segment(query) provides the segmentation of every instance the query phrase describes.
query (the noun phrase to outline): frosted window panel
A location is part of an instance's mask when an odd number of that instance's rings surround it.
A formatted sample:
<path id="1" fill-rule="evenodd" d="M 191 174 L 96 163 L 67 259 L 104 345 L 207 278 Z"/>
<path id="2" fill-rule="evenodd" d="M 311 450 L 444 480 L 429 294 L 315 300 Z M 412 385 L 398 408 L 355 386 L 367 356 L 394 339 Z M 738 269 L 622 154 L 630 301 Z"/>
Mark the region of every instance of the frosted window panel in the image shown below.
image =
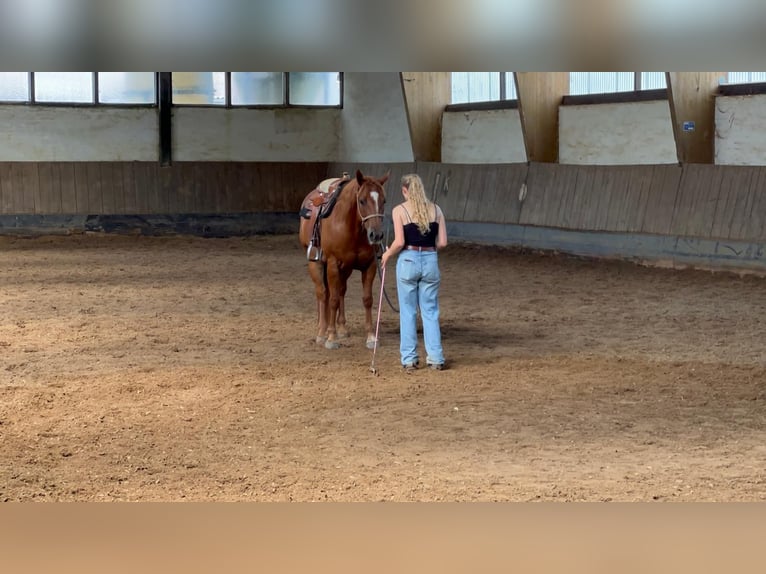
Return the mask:
<path id="1" fill-rule="evenodd" d="M 633 72 L 570 72 L 570 95 L 576 95 L 606 93 L 625 91 L 631 91 L 635 89 L 635 77 Z"/>
<path id="2" fill-rule="evenodd" d="M 500 100 L 500 85 L 501 77 L 499 72 L 452 72 L 451 77 L 451 104 L 493 101 Z M 505 75 L 506 99 L 516 99 L 516 95 L 512 72 Z"/>
<path id="3" fill-rule="evenodd" d="M 656 89 L 662 89 L 667 87 L 665 72 L 641 72 L 641 89 L 649 90 Z"/>
<path id="4" fill-rule="evenodd" d="M 468 72 L 451 72 L 451 103 L 456 104 L 469 102 L 468 95 Z"/>
<path id="5" fill-rule="evenodd" d="M 280 72 L 231 72 L 231 105 L 284 105 L 284 74 Z"/>
<path id="6" fill-rule="evenodd" d="M 199 105 L 225 105 L 225 72 L 172 72 L 172 102 L 176 104 Z"/>
<path id="7" fill-rule="evenodd" d="M 732 84 L 744 83 L 765 82 L 766 80 L 766 72 L 728 72 L 727 75 L 728 76 L 727 83 Z"/>
<path id="8" fill-rule="evenodd" d="M 340 80 L 338 72 L 291 72 L 289 76 L 290 104 L 297 105 L 312 105 L 333 106 L 340 105 Z"/>
<path id="9" fill-rule="evenodd" d="M 506 72 L 505 77 L 506 99 L 512 100 L 517 98 L 516 88 L 514 80 L 514 72 Z"/>
<path id="10" fill-rule="evenodd" d="M 0 72 L 0 101 L 12 102 L 15 101 L 20 101 L 24 102 L 29 100 L 29 93 L 28 72 Z"/>
<path id="11" fill-rule="evenodd" d="M 99 102 L 111 104 L 152 104 L 156 103 L 155 88 L 155 72 L 99 72 Z"/>
<path id="12" fill-rule="evenodd" d="M 39 102 L 64 103 L 93 103 L 93 72 L 36 72 L 34 76 L 35 90 L 35 100 Z"/>

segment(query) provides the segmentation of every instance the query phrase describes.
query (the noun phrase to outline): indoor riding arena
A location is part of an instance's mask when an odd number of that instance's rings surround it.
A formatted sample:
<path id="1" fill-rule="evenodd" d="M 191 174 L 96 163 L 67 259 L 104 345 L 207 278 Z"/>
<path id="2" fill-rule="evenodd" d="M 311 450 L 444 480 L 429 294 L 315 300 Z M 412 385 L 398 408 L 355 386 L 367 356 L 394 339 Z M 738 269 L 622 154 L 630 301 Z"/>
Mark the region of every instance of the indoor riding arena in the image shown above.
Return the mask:
<path id="1" fill-rule="evenodd" d="M 321 73 L 290 73 L 283 79 L 324 100 L 259 106 L 205 101 L 206 94 L 264 80 L 258 73 L 157 73 L 99 78 L 99 85 L 144 85 L 148 100 L 129 105 L 35 102 L 34 97 L 0 104 L 0 338 L 0 501 L 766 501 L 766 161 L 766 94 L 763 84 L 722 81 L 720 72 L 660 72 L 660 88 L 576 94 L 575 72 L 509 72 L 507 98 L 491 104 L 453 101 L 462 72 L 331 72 L 326 86 Z M 323 180 L 358 171 L 378 178 L 386 174 L 386 244 L 394 239 L 389 213 L 402 199 L 400 179 L 417 172 L 447 220 L 449 245 L 438 253 L 441 274 L 440 315 L 446 369 L 405 372 L 400 363 L 395 265 L 373 286 L 377 346 L 366 347 L 360 273 L 353 272 L 345 295 L 349 334 L 335 351 L 316 343 L 317 301 L 298 233 L 300 201 Z M 42 86 L 73 80 L 66 73 L 0 73 L 0 88 L 20 74 Z"/>

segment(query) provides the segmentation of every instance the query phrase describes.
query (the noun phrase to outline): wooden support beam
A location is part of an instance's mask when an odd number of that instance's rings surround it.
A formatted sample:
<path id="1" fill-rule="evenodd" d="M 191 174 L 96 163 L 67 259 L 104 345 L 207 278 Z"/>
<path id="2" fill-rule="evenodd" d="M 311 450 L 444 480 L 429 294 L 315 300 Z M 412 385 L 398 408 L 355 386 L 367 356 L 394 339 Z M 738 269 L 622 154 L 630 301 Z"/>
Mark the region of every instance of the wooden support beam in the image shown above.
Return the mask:
<path id="1" fill-rule="evenodd" d="M 725 72 L 666 72 L 670 110 L 679 163 L 697 163 L 710 164 L 714 163 L 715 147 L 715 96 L 721 78 L 725 78 Z"/>
<path id="2" fill-rule="evenodd" d="M 401 72 L 404 97 L 409 125 L 414 157 L 415 161 L 441 162 L 441 122 L 444 109 L 451 101 L 451 72 Z"/>
<path id="3" fill-rule="evenodd" d="M 516 72 L 514 76 L 517 90 L 521 123 L 528 161 L 554 163 L 558 161 L 558 112 L 562 97 L 569 93 L 569 72 Z"/>
<path id="4" fill-rule="evenodd" d="M 171 72 L 158 72 L 158 98 L 159 140 L 159 162 L 161 166 L 166 167 L 171 165 L 172 161 L 172 85 Z"/>

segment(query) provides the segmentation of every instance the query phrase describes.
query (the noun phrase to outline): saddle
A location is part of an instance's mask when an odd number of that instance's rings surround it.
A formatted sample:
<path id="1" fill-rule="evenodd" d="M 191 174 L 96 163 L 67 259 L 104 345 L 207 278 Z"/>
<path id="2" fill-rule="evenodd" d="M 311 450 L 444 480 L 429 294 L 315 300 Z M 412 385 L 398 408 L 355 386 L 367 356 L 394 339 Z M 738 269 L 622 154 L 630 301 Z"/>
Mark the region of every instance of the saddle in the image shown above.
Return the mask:
<path id="1" fill-rule="evenodd" d="M 314 218 L 312 233 L 312 237 L 307 250 L 307 260 L 312 261 L 322 260 L 320 229 L 320 220 L 329 216 L 332 212 L 342 189 L 350 180 L 349 174 L 345 171 L 341 178 L 331 178 L 323 180 L 305 199 L 300 210 L 300 217 L 309 220 Z"/>

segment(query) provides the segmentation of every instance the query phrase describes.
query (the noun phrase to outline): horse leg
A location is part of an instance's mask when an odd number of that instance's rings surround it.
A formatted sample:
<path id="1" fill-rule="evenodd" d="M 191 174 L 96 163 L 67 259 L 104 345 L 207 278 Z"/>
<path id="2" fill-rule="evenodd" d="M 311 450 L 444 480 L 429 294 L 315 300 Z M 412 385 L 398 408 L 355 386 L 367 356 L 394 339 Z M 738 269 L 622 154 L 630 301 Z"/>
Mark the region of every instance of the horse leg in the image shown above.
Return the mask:
<path id="1" fill-rule="evenodd" d="M 372 293 L 374 281 L 376 274 L 377 268 L 374 262 L 362 271 L 362 280 L 363 298 L 362 300 L 365 312 L 366 345 L 368 349 L 374 349 L 376 342 L 375 330 L 373 325 L 372 316 L 373 295 Z"/>
<path id="2" fill-rule="evenodd" d="M 350 335 L 347 326 L 345 311 L 345 299 L 348 281 L 352 272 L 352 270 L 348 272 L 341 270 L 341 280 L 339 284 L 339 300 L 338 311 L 336 321 L 336 327 L 337 335 L 339 339 L 347 338 Z"/>
<path id="3" fill-rule="evenodd" d="M 325 271 L 324 264 L 320 261 L 309 261 L 308 266 L 310 275 L 315 286 L 315 291 L 317 303 L 317 326 L 318 330 L 315 340 L 317 344 L 324 344 L 327 339 L 327 318 L 328 292 L 325 281 Z"/>
<path id="4" fill-rule="evenodd" d="M 327 269 L 327 285 L 329 292 L 328 297 L 327 314 L 327 339 L 324 346 L 328 349 L 336 349 L 340 347 L 337 330 L 337 322 L 341 299 L 342 286 L 346 278 L 337 261 L 333 259 L 328 259 Z"/>

